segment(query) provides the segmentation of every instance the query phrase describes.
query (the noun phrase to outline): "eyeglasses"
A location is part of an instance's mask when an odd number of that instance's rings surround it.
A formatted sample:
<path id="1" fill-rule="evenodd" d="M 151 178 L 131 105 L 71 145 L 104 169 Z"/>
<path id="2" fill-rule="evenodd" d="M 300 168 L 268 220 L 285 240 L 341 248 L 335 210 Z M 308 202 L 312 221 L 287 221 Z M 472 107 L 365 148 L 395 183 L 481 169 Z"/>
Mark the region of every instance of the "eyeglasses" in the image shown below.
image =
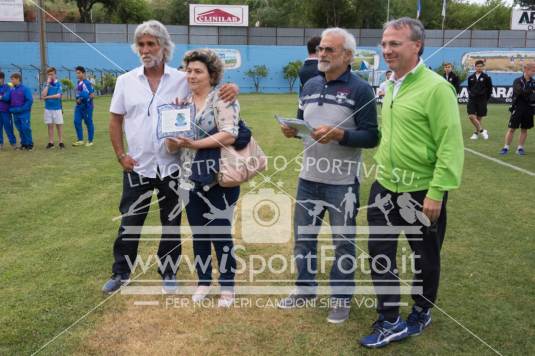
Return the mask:
<path id="1" fill-rule="evenodd" d="M 316 48 L 316 52 L 320 53 L 324 51 L 328 54 L 332 54 L 336 52 L 336 48 L 331 47 L 327 47 L 317 46 Z"/>

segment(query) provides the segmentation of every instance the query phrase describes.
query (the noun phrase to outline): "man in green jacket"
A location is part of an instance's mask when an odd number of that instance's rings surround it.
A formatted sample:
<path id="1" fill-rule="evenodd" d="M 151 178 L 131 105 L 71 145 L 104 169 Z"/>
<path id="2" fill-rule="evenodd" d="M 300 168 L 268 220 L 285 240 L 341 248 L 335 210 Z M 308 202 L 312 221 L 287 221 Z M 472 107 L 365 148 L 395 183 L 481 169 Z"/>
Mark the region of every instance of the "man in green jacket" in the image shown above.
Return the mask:
<path id="1" fill-rule="evenodd" d="M 370 256 L 371 273 L 377 296 L 379 318 L 374 324 L 372 333 L 361 339 L 361 344 L 367 347 L 382 347 L 393 341 L 420 334 L 431 322 L 431 311 L 437 296 L 440 273 L 440 252 L 446 229 L 446 204 L 448 191 L 459 187 L 464 159 L 461 126 L 455 90 L 453 86 L 426 66 L 421 59 L 425 37 L 423 26 L 420 21 L 408 17 L 386 22 L 381 44 L 385 61 L 393 73 L 387 86 L 382 108 L 380 131 L 381 141 L 375 157 L 377 164 L 377 179 L 371 187 L 367 215 L 370 231 L 368 247 Z M 414 255 L 414 278 L 411 292 L 414 304 L 406 322 L 399 316 L 400 292 L 398 269 L 396 263 L 397 241 L 400 231 L 404 231 Z"/>

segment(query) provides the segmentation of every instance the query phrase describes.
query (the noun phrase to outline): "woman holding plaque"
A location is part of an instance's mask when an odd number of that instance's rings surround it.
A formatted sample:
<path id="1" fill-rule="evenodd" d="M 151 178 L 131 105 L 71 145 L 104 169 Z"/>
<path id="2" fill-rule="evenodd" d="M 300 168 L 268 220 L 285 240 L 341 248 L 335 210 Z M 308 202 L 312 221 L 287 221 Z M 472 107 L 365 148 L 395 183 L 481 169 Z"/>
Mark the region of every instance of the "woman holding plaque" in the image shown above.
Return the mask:
<path id="1" fill-rule="evenodd" d="M 213 168 L 218 166 L 219 152 L 234 143 L 238 134 L 239 106 L 237 100 L 231 103 L 225 102 L 219 97 L 217 86 L 223 75 L 223 63 L 214 51 L 207 49 L 196 49 L 186 53 L 183 60 L 191 95 L 185 103 L 190 106 L 191 133 L 167 139 L 165 143 L 170 152 L 180 152 L 182 167 L 189 167 L 186 177 L 192 181 L 194 187 L 190 192 L 186 211 L 193 234 L 193 246 L 196 268 L 199 280 L 197 289 L 192 298 L 195 303 L 203 300 L 209 293 L 212 279 L 211 246 L 214 245 L 219 267 L 221 292 L 218 307 L 230 307 L 234 302 L 234 276 L 236 267 L 231 230 L 234 206 L 239 196 L 240 187 L 224 188 L 217 184 L 217 172 L 212 172 Z M 212 182 L 205 182 L 208 175 Z"/>

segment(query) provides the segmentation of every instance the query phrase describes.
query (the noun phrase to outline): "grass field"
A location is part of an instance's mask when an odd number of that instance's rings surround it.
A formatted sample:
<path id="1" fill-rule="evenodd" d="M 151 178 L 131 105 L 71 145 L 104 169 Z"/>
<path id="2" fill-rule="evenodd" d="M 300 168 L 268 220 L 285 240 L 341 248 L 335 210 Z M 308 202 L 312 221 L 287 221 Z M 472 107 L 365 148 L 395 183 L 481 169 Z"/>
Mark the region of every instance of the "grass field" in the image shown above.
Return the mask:
<path id="1" fill-rule="evenodd" d="M 107 129 L 109 98 L 97 98 L 95 106 L 96 143 L 94 147 L 47 151 L 42 103 L 34 104 L 32 123 L 36 150 L 31 152 L 0 151 L 0 243 L 0 355 L 32 354 L 82 317 L 80 321 L 44 348 L 40 354 L 306 354 L 475 354 L 494 354 L 474 334 L 502 354 L 535 354 L 535 262 L 534 177 L 466 151 L 463 181 L 460 189 L 451 193 L 448 205 L 448 229 L 442 253 L 443 261 L 441 284 L 437 304 L 441 310 L 434 310 L 432 326 L 420 337 L 404 341 L 377 352 L 361 349 L 357 343 L 358 338 L 367 333 L 376 316 L 373 309 L 353 305 L 350 320 L 337 327 L 324 321 L 328 310 L 320 308 L 283 312 L 274 308 L 236 308 L 221 311 L 216 308 L 166 308 L 163 304 L 165 296 L 158 297 L 161 306 L 137 306 L 133 302 L 147 299 L 140 296 L 115 295 L 107 300 L 99 290 L 110 274 L 113 243 L 119 223 L 111 219 L 116 216 L 121 189 L 121 172 L 109 143 Z M 240 95 L 243 114 L 266 153 L 295 157 L 301 150 L 299 141 L 283 139 L 272 116 L 275 113 L 294 115 L 296 102 L 295 95 Z M 527 156 L 498 157 L 507 121 L 507 106 L 492 105 L 485 125 L 491 134 L 488 141 L 469 141 L 470 130 L 464 106 L 460 107 L 466 147 L 535 173 L 535 137 L 528 138 Z M 281 245 L 250 245 L 244 254 L 291 255 L 292 242 Z M 284 182 L 284 189 L 294 195 L 298 175 L 292 169 L 286 169 L 272 178 Z M 73 140 L 72 110 L 65 110 L 67 143 Z M 156 253 L 157 241 L 142 241 L 139 248 L 142 254 Z M 372 178 L 363 180 L 360 193 L 361 205 L 366 203 Z M 157 215 L 153 209 L 146 224 L 158 225 Z M 184 242 L 183 254 L 193 255 L 190 240 Z M 142 279 L 158 278 L 153 267 Z M 371 164 L 373 150 L 364 153 L 365 162 Z M 357 241 L 358 250 L 367 251 L 366 241 Z M 358 219 L 360 225 L 367 221 L 363 212 Z M 182 269 L 181 278 L 194 278 Z M 400 249 L 409 245 L 401 237 Z M 295 278 L 289 273 L 278 278 Z M 235 241 L 243 242 L 239 233 Z M 402 298 L 411 304 L 407 295 Z"/>

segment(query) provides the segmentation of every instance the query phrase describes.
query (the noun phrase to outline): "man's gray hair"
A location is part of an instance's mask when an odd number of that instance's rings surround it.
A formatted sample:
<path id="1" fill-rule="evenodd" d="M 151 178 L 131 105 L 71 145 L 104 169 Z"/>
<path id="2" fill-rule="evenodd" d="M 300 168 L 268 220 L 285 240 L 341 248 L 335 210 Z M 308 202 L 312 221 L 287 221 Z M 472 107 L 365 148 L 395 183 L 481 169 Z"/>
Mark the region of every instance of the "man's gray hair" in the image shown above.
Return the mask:
<path id="1" fill-rule="evenodd" d="M 418 54 L 420 56 L 422 55 L 424 50 L 425 34 L 425 29 L 422 23 L 417 19 L 406 17 L 401 18 L 397 19 L 386 22 L 383 26 L 383 30 L 386 30 L 388 28 L 394 28 L 395 30 L 399 30 L 407 27 L 410 29 L 411 33 L 410 39 L 413 41 L 421 41 L 421 48 Z"/>
<path id="2" fill-rule="evenodd" d="M 164 25 L 160 22 L 156 20 L 150 20 L 142 23 L 143 24 L 138 25 L 135 31 L 133 40 L 132 49 L 136 54 L 139 54 L 139 49 L 137 43 L 140 38 L 145 35 L 149 35 L 155 37 L 163 52 L 164 61 L 169 62 L 172 58 L 174 50 L 174 44 L 172 41 L 168 31 Z"/>
<path id="3" fill-rule="evenodd" d="M 344 38 L 344 48 L 345 50 L 349 50 L 354 55 L 356 52 L 356 41 L 354 36 L 346 30 L 338 27 L 334 27 L 332 28 L 328 28 L 323 31 L 321 35 L 322 38 L 327 35 L 336 35 L 340 36 Z"/>

